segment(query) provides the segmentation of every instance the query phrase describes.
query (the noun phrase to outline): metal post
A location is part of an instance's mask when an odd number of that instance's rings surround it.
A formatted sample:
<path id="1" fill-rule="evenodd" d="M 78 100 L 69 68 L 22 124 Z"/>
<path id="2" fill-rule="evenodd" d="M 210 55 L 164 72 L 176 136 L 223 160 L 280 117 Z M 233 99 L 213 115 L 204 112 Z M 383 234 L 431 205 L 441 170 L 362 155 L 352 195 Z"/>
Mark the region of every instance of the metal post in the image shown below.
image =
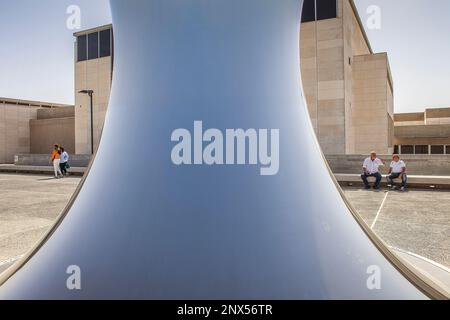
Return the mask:
<path id="1" fill-rule="evenodd" d="M 93 113 L 93 92 L 91 92 L 89 93 L 90 99 L 90 108 L 91 120 L 90 118 L 91 124 L 91 154 L 94 154 L 94 130 Z"/>

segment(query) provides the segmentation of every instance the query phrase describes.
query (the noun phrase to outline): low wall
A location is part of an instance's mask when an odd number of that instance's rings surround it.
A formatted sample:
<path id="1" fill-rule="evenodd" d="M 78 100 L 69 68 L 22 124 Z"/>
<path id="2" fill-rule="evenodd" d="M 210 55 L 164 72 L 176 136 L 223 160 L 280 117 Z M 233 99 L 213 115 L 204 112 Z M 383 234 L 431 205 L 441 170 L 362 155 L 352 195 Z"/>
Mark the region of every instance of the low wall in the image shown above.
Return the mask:
<path id="1" fill-rule="evenodd" d="M 450 176 L 450 155 L 402 155 L 402 160 L 407 164 L 407 172 L 412 175 L 443 176 Z M 349 173 L 361 173 L 364 159 L 368 157 L 368 155 L 327 155 L 326 157 L 333 173 L 337 174 L 342 173 L 342 174 Z M 381 169 L 381 172 L 386 174 L 389 169 L 389 165 L 392 160 L 392 155 L 378 155 L 382 160 L 386 161 L 386 167 Z"/>
<path id="2" fill-rule="evenodd" d="M 22 154 L 16 156 L 14 164 L 22 166 L 49 166 L 50 154 Z M 88 167 L 89 163 L 90 163 L 91 155 L 70 155 L 70 160 L 69 162 L 72 167 Z"/>

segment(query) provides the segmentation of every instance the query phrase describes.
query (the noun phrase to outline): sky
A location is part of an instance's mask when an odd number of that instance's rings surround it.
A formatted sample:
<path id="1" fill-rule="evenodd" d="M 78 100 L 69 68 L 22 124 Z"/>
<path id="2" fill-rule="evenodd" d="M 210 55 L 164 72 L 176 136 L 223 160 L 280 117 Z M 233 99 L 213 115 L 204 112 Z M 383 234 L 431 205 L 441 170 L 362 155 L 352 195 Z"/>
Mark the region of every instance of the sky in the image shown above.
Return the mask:
<path id="1" fill-rule="evenodd" d="M 450 107 L 450 0 L 354 0 L 366 30 L 374 52 L 388 52 L 394 85 L 395 112 L 415 112 L 422 111 L 426 108 Z M 367 22 L 372 15 L 366 13 L 370 5 L 377 5 L 380 9 L 381 24 L 380 29 L 369 29 Z"/>
<path id="2" fill-rule="evenodd" d="M 108 0 L 16 0 L 10 1 L 0 0 L 0 97 L 13 98 L 71 104 L 74 104 L 74 40 L 73 33 L 79 30 L 67 28 L 67 21 L 77 22 L 71 19 L 74 15 L 65 13 L 70 6 L 75 5 L 80 8 L 80 30 L 111 23 L 111 14 Z M 73 22 L 70 26 L 74 26 Z"/>
<path id="3" fill-rule="evenodd" d="M 0 0 L 0 44 L 0 97 L 15 98 L 74 104 L 74 39 L 72 35 L 76 30 L 69 29 L 66 24 L 71 15 L 65 12 L 70 5 L 77 5 L 81 10 L 81 21 L 80 30 L 112 23 L 108 0 L 16 0 L 12 1 Z M 374 52 L 388 52 L 394 83 L 395 112 L 411 112 L 422 111 L 428 107 L 450 107 L 450 0 L 355 0 Z M 380 8 L 380 29 L 369 29 L 366 22 L 373 16 L 365 11 L 373 4 Z"/>

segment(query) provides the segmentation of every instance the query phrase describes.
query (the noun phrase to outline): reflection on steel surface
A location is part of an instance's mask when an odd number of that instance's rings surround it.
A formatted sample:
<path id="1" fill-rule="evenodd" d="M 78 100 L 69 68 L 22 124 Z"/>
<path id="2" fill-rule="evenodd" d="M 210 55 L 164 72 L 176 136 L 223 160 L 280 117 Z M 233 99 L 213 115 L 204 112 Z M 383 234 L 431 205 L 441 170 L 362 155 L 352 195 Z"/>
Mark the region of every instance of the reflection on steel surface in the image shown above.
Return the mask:
<path id="1" fill-rule="evenodd" d="M 102 140 L 94 162 L 82 187 L 59 223 L 24 263 L 9 274 L 0 290 L 0 298 L 69 298 L 292 299 L 313 298 L 420 299 L 427 297 L 389 262 L 355 219 L 331 177 L 315 138 L 301 93 L 299 54 L 300 0 L 214 0 L 177 0 L 121 1 L 111 1 L 115 32 L 116 60 L 113 91 Z M 279 130 L 279 171 L 273 175 L 260 175 L 258 165 L 175 165 L 170 157 L 176 142 L 171 141 L 171 134 L 178 128 L 191 128 L 195 120 L 224 132 L 230 128 Z M 78 274 L 66 274 L 67 269 Z"/>

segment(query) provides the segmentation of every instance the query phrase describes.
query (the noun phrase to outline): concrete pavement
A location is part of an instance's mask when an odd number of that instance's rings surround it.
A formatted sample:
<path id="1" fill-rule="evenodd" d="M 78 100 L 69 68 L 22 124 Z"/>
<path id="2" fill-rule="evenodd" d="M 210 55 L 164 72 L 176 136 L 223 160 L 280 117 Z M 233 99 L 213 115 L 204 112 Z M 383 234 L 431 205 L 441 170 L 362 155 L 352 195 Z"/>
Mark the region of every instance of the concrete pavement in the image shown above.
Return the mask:
<path id="1" fill-rule="evenodd" d="M 0 174 L 0 262 L 22 255 L 32 248 L 51 226 L 67 204 L 75 190 L 81 179 L 72 177 L 55 180 L 51 176 L 37 175 L 24 175 Z"/>

